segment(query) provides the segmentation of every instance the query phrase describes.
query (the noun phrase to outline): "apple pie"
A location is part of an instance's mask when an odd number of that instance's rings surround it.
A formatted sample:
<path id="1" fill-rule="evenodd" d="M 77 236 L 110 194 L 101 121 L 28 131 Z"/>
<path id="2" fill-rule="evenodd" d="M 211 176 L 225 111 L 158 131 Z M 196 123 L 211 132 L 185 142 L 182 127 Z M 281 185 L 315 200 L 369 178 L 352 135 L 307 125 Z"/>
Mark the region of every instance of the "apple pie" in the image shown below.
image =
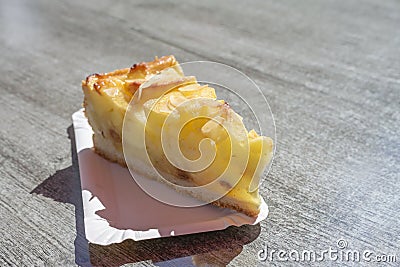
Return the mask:
<path id="1" fill-rule="evenodd" d="M 179 64 L 173 56 L 165 56 L 152 61 L 135 64 L 131 67 L 103 74 L 94 74 L 87 77 L 82 83 L 85 113 L 93 130 L 94 149 L 98 154 L 111 161 L 131 167 L 130 162 L 149 179 L 160 180 L 147 166 L 151 165 L 169 181 L 168 185 L 182 193 L 218 206 L 233 209 L 253 217 L 259 213 L 261 201 L 258 189 L 258 185 L 265 168 L 272 157 L 273 143 L 271 138 L 259 135 L 253 130 L 247 131 L 240 116 L 225 101 L 217 99 L 215 89 L 205 84 L 201 84 L 192 76 L 185 76 Z M 127 155 L 127 150 L 136 152 Z"/>

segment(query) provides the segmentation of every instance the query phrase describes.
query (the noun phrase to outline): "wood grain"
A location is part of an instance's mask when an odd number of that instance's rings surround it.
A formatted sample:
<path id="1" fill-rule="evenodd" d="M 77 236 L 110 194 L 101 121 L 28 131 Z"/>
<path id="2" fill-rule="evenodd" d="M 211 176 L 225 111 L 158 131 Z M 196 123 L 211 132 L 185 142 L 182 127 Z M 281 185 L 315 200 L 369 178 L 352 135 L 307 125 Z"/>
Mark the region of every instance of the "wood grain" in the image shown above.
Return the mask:
<path id="1" fill-rule="evenodd" d="M 351 249 L 376 251 L 380 253 L 397 254 L 397 266 L 400 259 L 399 195 L 400 185 L 400 3 L 396 1 L 250 1 L 133 1 L 57 1 L 0 0 L 0 107 L 0 216 L 0 266 L 48 266 L 91 265 L 114 266 L 125 264 L 169 266 L 190 265 L 196 257 L 215 265 L 258 266 L 257 254 L 265 242 L 272 249 L 324 250 L 330 246 L 336 248 L 337 239 L 345 239 Z M 85 240 L 78 168 L 71 129 L 71 114 L 81 107 L 82 95 L 79 82 L 87 75 L 129 66 L 135 62 L 173 53 L 182 62 L 192 60 L 213 60 L 237 67 L 256 81 L 268 99 L 275 117 L 277 130 L 277 151 L 272 168 L 261 187 L 271 211 L 267 220 L 254 227 L 230 228 L 225 231 L 135 243 L 130 241 L 107 247 L 88 245 Z M 323 265 L 351 266 L 353 263 L 325 261 Z M 273 266 L 291 266 L 295 263 L 265 262 Z"/>

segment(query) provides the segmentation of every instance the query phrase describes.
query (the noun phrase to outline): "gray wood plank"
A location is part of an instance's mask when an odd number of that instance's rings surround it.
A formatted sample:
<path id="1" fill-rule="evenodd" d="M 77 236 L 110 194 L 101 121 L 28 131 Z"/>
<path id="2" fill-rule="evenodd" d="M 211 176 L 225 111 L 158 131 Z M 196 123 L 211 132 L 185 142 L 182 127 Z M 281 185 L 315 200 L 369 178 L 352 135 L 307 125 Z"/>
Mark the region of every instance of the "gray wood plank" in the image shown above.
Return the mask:
<path id="1" fill-rule="evenodd" d="M 252 266 L 258 265 L 257 254 L 265 242 L 272 249 L 292 250 L 336 248 L 337 239 L 344 238 L 352 249 L 368 249 L 382 253 L 398 253 L 400 241 L 399 215 L 400 131 L 400 4 L 396 1 L 263 1 L 242 2 L 238 1 L 187 1 L 183 4 L 175 1 L 84 1 L 0 1 L 0 91 L 0 191 L 0 265 L 89 265 L 89 257 L 93 264 L 111 266 L 131 263 L 142 265 L 176 266 L 190 263 L 193 254 L 215 265 Z M 277 151 L 272 169 L 262 186 L 262 194 L 267 200 L 271 211 L 267 220 L 254 227 L 230 228 L 225 231 L 141 242 L 129 242 L 105 247 L 85 244 L 78 168 L 73 147 L 70 115 L 81 106 L 80 80 L 90 73 L 107 71 L 128 66 L 135 62 L 173 53 L 182 62 L 192 60 L 213 60 L 237 67 L 256 81 L 269 101 L 276 120 L 277 132 Z M 325 261 L 326 265 L 352 265 L 351 263 Z M 283 262 L 266 262 L 273 266 L 281 266 Z"/>

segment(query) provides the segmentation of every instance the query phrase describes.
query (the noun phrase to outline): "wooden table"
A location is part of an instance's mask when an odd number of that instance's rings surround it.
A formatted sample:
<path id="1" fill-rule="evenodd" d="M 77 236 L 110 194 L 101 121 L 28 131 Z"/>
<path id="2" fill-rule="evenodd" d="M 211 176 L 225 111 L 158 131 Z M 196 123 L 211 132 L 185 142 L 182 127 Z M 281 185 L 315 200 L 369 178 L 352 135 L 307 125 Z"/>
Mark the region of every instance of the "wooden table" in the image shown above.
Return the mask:
<path id="1" fill-rule="evenodd" d="M 260 264 L 276 266 L 309 265 L 307 260 L 302 262 L 269 260 L 260 262 L 256 254 L 263 248 L 287 251 L 338 249 L 338 239 L 347 242 L 347 249 L 361 251 L 370 250 L 378 254 L 397 255 L 397 263 L 385 263 L 396 267 L 400 261 L 400 175 L 400 3 L 396 1 L 207 1 L 188 1 L 184 3 L 167 1 L 56 1 L 0 0 L 0 107 L 0 190 L 0 265 L 62 266 L 83 265 L 119 266 L 123 264 L 167 266 L 189 266 L 196 260 L 214 265 L 253 266 Z M 86 75 L 129 66 L 135 62 L 173 53 L 179 61 L 212 60 L 237 67 L 256 81 L 269 101 L 276 121 L 277 135 L 277 150 L 272 168 L 262 186 L 262 194 L 271 208 L 269 218 L 258 225 L 227 229 L 223 231 L 137 242 L 129 241 L 109 246 L 89 245 L 85 239 L 80 182 L 70 115 L 81 107 L 82 97 L 80 82 Z M 346 266 L 353 262 L 326 259 L 315 266 L 331 265 Z"/>

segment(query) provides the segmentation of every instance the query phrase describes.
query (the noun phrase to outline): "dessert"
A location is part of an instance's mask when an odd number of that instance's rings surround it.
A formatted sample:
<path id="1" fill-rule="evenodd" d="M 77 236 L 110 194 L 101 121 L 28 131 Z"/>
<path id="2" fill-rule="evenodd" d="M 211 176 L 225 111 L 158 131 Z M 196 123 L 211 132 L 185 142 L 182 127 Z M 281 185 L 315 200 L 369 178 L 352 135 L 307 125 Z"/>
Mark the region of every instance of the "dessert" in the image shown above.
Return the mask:
<path id="1" fill-rule="evenodd" d="M 194 76 L 185 76 L 180 66 L 173 56 L 165 56 L 150 62 L 142 62 L 131 67 L 103 74 L 94 74 L 87 77 L 82 83 L 85 113 L 93 130 L 94 148 L 97 153 L 111 161 L 134 168 L 149 178 L 164 182 L 157 173 L 167 180 L 167 184 L 180 192 L 221 207 L 227 207 L 254 217 L 258 215 L 261 200 L 258 190 L 258 184 L 265 168 L 272 156 L 273 143 L 271 138 L 258 135 L 254 130 L 248 131 L 243 124 L 242 119 L 225 101 L 217 99 L 215 90 L 211 86 L 199 84 Z M 156 168 L 156 174 L 151 167 Z"/>

